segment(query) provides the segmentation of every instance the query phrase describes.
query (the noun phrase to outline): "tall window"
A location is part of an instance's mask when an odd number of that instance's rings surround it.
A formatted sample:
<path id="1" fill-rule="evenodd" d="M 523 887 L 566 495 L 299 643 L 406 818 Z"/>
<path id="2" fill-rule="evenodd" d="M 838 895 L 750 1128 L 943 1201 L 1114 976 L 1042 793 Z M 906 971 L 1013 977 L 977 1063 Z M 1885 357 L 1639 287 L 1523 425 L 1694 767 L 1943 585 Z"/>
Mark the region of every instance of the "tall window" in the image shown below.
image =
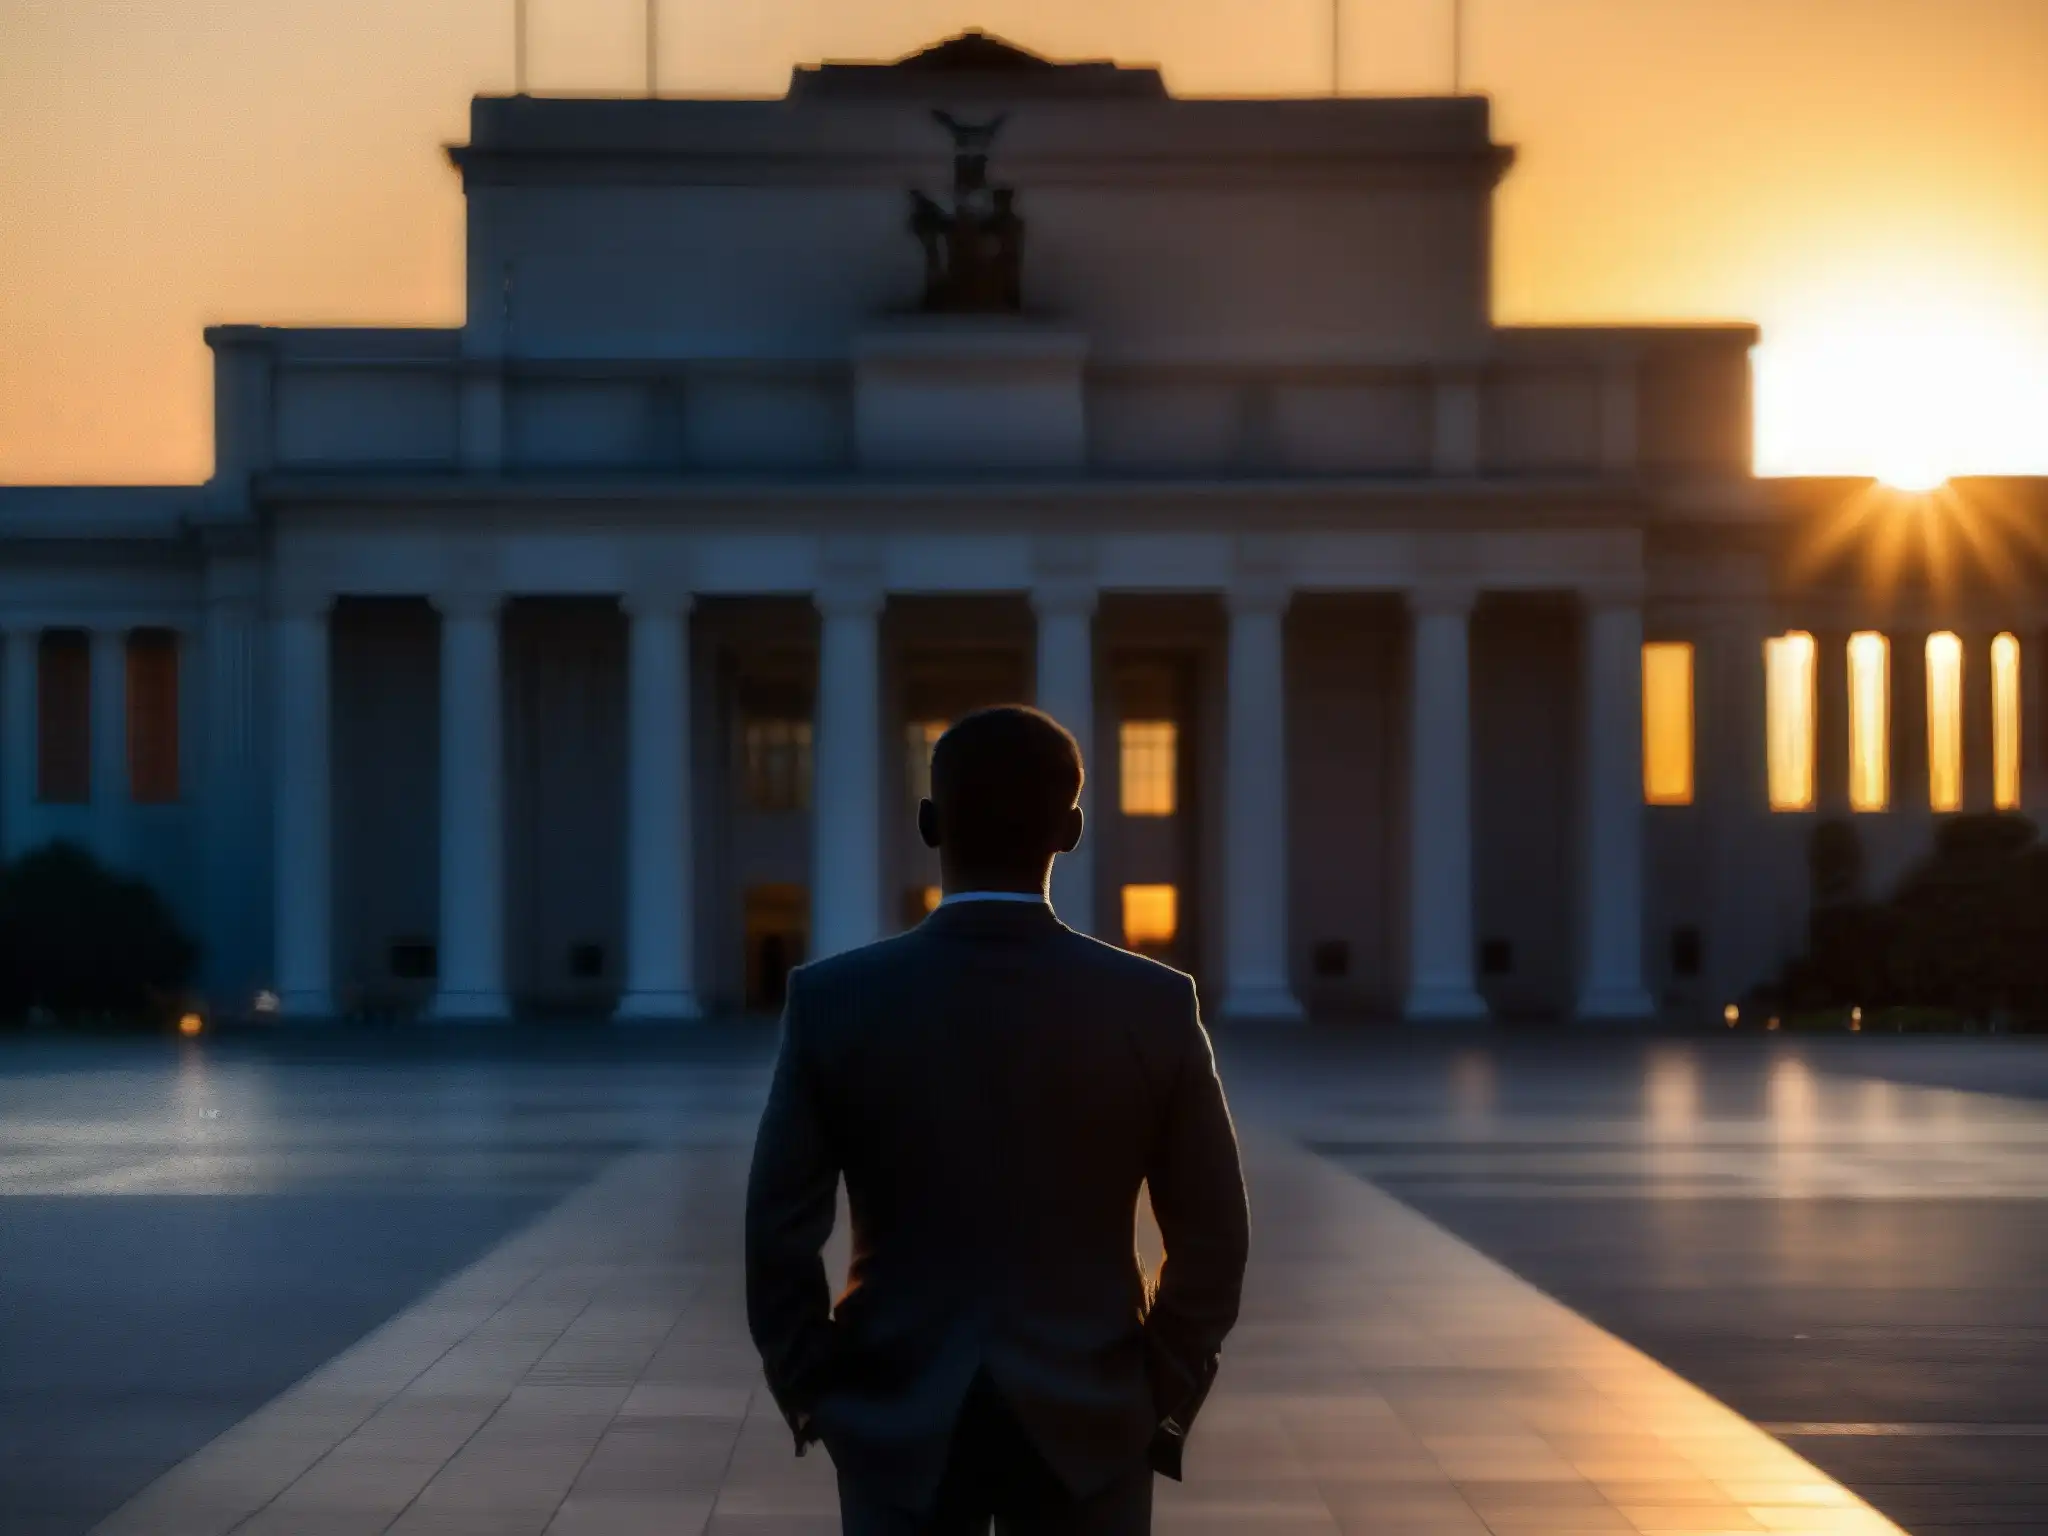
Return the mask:
<path id="1" fill-rule="evenodd" d="M 1169 720 L 1125 720 L 1120 725 L 1120 810 L 1128 816 L 1165 817 L 1175 814 L 1177 795 L 1177 724 Z"/>
<path id="2" fill-rule="evenodd" d="M 1772 811 L 1803 811 L 1813 808 L 1815 783 L 1815 640 L 1809 632 L 1795 631 L 1765 641 L 1768 793 Z"/>
<path id="3" fill-rule="evenodd" d="M 2017 636 L 2003 632 L 1992 640 L 1990 658 L 1991 662 L 1993 743 L 1993 805 L 2000 810 L 2016 810 L 2021 803 L 2021 652 Z"/>
<path id="4" fill-rule="evenodd" d="M 1963 647 L 1954 632 L 1931 633 L 1926 642 L 1926 656 L 1929 796 L 1931 808 L 1938 812 L 1960 811 L 1963 799 Z"/>
<path id="5" fill-rule="evenodd" d="M 812 771 L 812 725 L 808 719 L 767 717 L 746 719 L 742 729 L 744 801 L 749 809 L 760 811 L 792 811 L 806 809 L 810 802 Z"/>
<path id="6" fill-rule="evenodd" d="M 37 653 L 38 800 L 48 803 L 87 804 L 91 795 L 91 654 L 88 634 L 80 630 L 45 630 L 41 636 Z"/>
<path id="7" fill-rule="evenodd" d="M 1877 812 L 1887 809 L 1889 793 L 1889 645 L 1883 633 L 1862 631 L 1850 636 L 1847 648 L 1849 720 L 1849 803 L 1854 812 Z"/>
<path id="8" fill-rule="evenodd" d="M 179 754 L 179 653 L 176 633 L 166 629 L 138 629 L 129 634 L 126 647 L 126 712 L 129 797 L 137 803 L 175 803 L 180 793 Z"/>
<path id="9" fill-rule="evenodd" d="M 1694 796 L 1694 647 L 1687 642 L 1651 642 L 1642 647 L 1644 802 L 1653 805 L 1690 805 Z"/>
<path id="10" fill-rule="evenodd" d="M 1178 933 L 1177 887 L 1170 884 L 1135 884 L 1122 887 L 1122 913 L 1125 947 L 1135 952 L 1157 954 L 1171 949 Z"/>
<path id="11" fill-rule="evenodd" d="M 933 750 L 950 723 L 944 720 L 910 721 L 905 728 L 905 756 L 910 801 L 914 805 L 931 794 L 931 758 Z"/>

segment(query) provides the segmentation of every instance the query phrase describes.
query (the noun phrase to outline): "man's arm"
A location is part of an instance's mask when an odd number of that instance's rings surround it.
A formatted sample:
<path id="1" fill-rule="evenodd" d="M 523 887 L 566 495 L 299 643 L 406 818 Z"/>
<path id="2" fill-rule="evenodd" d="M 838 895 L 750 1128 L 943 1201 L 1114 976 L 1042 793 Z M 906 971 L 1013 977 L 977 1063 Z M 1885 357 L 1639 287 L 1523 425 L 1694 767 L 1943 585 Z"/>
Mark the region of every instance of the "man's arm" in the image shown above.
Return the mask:
<path id="1" fill-rule="evenodd" d="M 1145 1325 L 1155 1401 L 1163 1421 L 1154 1443 L 1154 1465 L 1168 1476 L 1179 1477 L 1181 1442 L 1214 1377 L 1222 1342 L 1237 1319 L 1249 1243 L 1249 1218 L 1237 1141 L 1193 988 L 1188 982 L 1181 1057 L 1169 1093 L 1162 1131 L 1147 1173 L 1151 1202 L 1167 1254 Z"/>
<path id="2" fill-rule="evenodd" d="M 780 1053 L 754 1150 L 746 1206 L 746 1290 L 750 1333 L 762 1357 L 769 1388 L 797 1437 L 799 1453 L 810 1440 L 809 1417 L 831 1365 L 834 1341 L 830 1288 L 821 1252 L 834 1224 L 838 1169 L 830 1148 L 802 1035 L 799 972 L 790 975 Z"/>

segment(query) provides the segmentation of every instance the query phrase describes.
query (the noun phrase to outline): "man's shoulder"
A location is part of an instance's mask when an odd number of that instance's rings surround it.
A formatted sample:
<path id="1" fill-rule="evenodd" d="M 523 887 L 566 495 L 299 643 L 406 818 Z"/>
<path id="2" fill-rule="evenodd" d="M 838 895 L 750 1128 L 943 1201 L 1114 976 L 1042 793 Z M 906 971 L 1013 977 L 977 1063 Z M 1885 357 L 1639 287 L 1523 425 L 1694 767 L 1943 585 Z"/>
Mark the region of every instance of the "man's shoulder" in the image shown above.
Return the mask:
<path id="1" fill-rule="evenodd" d="M 791 973 L 791 985 L 809 998 L 869 985 L 899 969 L 916 962 L 917 929 L 802 964 Z"/>
<path id="2" fill-rule="evenodd" d="M 1075 930 L 1066 929 L 1064 947 L 1072 962 L 1116 982 L 1147 994 L 1162 997 L 1185 998 L 1195 990 L 1194 977 L 1169 965 Z"/>

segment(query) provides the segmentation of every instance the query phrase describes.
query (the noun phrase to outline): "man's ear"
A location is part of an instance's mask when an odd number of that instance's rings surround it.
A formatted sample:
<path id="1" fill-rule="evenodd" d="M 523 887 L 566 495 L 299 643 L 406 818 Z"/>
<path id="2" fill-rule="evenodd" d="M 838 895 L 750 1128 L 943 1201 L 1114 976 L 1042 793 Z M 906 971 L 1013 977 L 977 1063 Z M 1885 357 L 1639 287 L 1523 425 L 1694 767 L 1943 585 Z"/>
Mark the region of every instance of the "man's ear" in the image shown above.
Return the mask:
<path id="1" fill-rule="evenodd" d="M 937 849 L 940 845 L 936 808 L 930 798 L 922 798 L 917 809 L 917 829 L 921 840 L 927 848 Z"/>
<path id="2" fill-rule="evenodd" d="M 1070 853 L 1077 847 L 1083 835 L 1085 818 L 1082 809 L 1077 805 L 1063 814 L 1065 818 L 1061 831 L 1061 839 L 1057 846 L 1057 853 Z"/>

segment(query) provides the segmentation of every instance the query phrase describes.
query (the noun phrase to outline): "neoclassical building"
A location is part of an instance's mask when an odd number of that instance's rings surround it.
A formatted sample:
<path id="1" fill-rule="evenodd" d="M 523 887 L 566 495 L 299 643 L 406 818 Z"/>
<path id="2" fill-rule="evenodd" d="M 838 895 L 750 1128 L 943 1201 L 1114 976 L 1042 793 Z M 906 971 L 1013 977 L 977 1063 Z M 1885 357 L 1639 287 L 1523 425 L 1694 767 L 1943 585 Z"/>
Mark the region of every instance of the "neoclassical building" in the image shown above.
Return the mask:
<path id="1" fill-rule="evenodd" d="M 1501 327 L 1489 312 L 1493 193 L 1512 165 L 1481 99 L 1176 100 L 1154 70 L 1051 62 L 972 33 L 893 64 L 800 68 L 782 100 L 481 98 L 450 161 L 468 197 L 467 322 L 454 329 L 215 327 L 217 471 L 203 487 L 0 490 L 0 839 L 9 855 L 67 836 L 158 883 L 202 940 L 215 1009 L 492 1020 L 518 1013 L 662 1018 L 775 1004 L 788 966 L 918 921 L 937 875 L 911 824 L 929 744 L 946 721 L 987 702 L 1033 698 L 1072 726 L 1090 757 L 1089 838 L 1056 872 L 1066 920 L 1195 971 L 1212 1015 L 1606 1020 L 1713 1015 L 1802 941 L 1806 843 L 1817 816 L 1856 815 L 1878 880 L 1917 857 L 1946 811 L 2048 802 L 2038 765 L 2041 485 L 2010 481 L 1906 499 L 1854 482 L 1759 482 L 1750 467 L 1750 326 Z"/>

